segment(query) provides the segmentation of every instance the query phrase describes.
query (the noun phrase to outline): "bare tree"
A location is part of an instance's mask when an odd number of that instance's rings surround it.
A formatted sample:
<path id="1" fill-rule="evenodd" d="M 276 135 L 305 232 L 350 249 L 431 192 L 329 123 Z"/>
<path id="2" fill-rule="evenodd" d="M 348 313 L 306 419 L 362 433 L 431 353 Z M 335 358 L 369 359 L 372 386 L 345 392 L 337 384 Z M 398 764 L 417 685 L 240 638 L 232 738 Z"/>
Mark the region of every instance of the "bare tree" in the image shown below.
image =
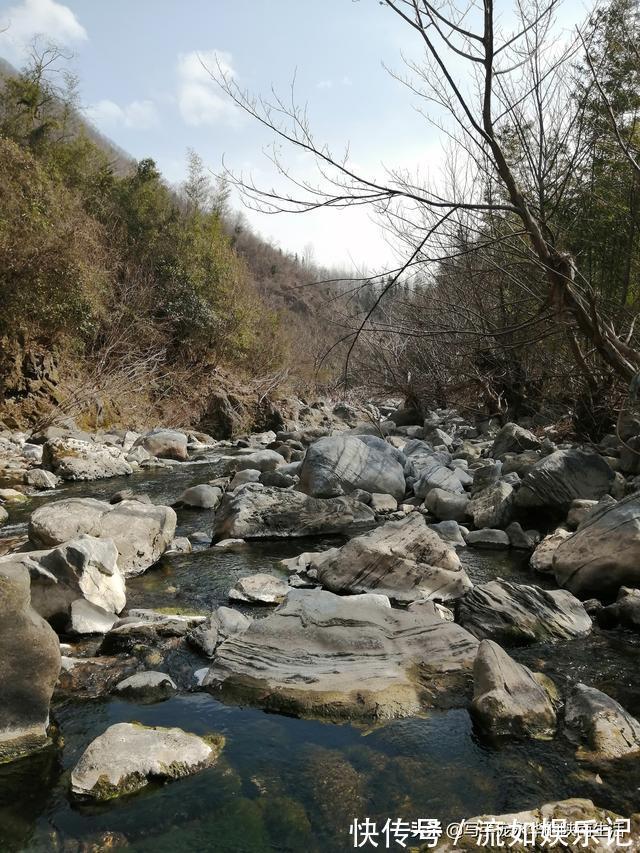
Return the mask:
<path id="1" fill-rule="evenodd" d="M 268 153 L 278 173 L 291 181 L 291 192 L 257 186 L 251 178 L 228 171 L 228 179 L 239 188 L 247 205 L 267 213 L 371 205 L 406 252 L 407 261 L 387 273 L 377 300 L 345 338 L 351 341 L 349 355 L 386 294 L 415 270 L 433 269 L 453 258 L 502 245 L 511 261 L 538 270 L 536 288 L 524 283 L 525 293 L 537 302 L 537 314 L 546 317 L 551 310 L 567 338 L 578 367 L 591 387 L 595 385 L 591 360 L 594 353 L 621 379 L 629 381 L 640 368 L 640 352 L 633 342 L 633 326 L 620 331 L 577 262 L 565 248 L 555 215 L 574 187 L 573 177 L 584 156 L 584 102 L 569 96 L 570 70 L 584 42 L 580 34 L 559 47 L 553 16 L 560 0 L 515 0 L 515 28 L 508 32 L 498 23 L 495 0 L 471 0 L 461 11 L 449 0 L 381 0 L 387 10 L 413 31 L 423 53 L 420 61 L 405 60 L 406 73 L 393 75 L 424 103 L 424 116 L 441 131 L 449 143 L 448 181 L 428 185 L 399 170 L 387 170 L 383 180 L 368 177 L 352 167 L 348 150 L 340 157 L 314 138 L 305 109 L 296 104 L 294 83 L 287 101 L 273 91 L 269 99 L 255 97 L 240 87 L 221 65 L 210 72 L 237 105 L 275 133 L 277 138 L 312 155 L 319 171 L 317 183 L 296 177 L 286 165 L 276 144 Z M 457 238 L 463 229 L 471 236 L 466 249 L 461 249 Z"/>

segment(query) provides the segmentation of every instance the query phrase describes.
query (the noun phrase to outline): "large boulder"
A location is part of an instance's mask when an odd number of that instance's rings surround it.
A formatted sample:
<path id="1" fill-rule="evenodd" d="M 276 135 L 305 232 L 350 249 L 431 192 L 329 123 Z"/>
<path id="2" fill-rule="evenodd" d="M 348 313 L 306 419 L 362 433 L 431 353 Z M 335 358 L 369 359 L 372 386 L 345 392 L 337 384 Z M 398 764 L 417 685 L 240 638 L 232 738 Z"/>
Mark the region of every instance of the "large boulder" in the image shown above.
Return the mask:
<path id="1" fill-rule="evenodd" d="M 331 549 L 324 558 L 320 555 L 315 562 L 317 578 L 325 588 L 337 593 L 359 593 L 374 592 L 381 593 L 398 602 L 409 602 L 420 599 L 434 599 L 444 601 L 458 598 L 472 587 L 453 547 L 441 539 L 435 531 L 428 527 L 420 514 L 412 513 L 399 521 L 391 521 L 364 535 L 352 539 L 339 549 Z"/>
<path id="2" fill-rule="evenodd" d="M 558 583 L 582 599 L 595 597 L 605 600 L 614 600 L 621 586 L 640 587 L 640 494 L 636 493 L 611 506 L 605 505 L 599 509 L 593 510 L 574 534 L 559 544 L 553 556 L 553 570 Z"/>
<path id="3" fill-rule="evenodd" d="M 496 459 L 502 459 L 509 453 L 519 454 L 525 451 L 540 449 L 541 443 L 539 439 L 531 432 L 510 421 L 502 427 L 496 435 L 489 454 Z"/>
<path id="4" fill-rule="evenodd" d="M 54 631 L 30 605 L 30 582 L 28 570 L 19 563 L 4 562 L 0 567 L 0 763 L 18 758 L 48 744 L 49 704 L 60 669 L 61 659 L 58 639 Z"/>
<path id="5" fill-rule="evenodd" d="M 578 682 L 567 698 L 565 709 L 565 735 L 579 747 L 578 755 L 582 757 L 612 759 L 632 753 L 640 752 L 640 723 L 612 698 L 593 687 Z"/>
<path id="6" fill-rule="evenodd" d="M 511 522 L 513 512 L 514 490 L 508 483 L 499 482 L 473 494 L 469 503 L 468 512 L 473 518 L 474 525 L 478 528 L 504 528 Z"/>
<path id="7" fill-rule="evenodd" d="M 153 456 L 163 459 L 171 459 L 179 461 L 187 461 L 188 457 L 188 439 L 186 434 L 180 431 L 164 429 L 160 429 L 149 432 L 137 439 L 133 448 L 141 446 Z"/>
<path id="8" fill-rule="evenodd" d="M 44 546 L 54 546 L 76 538 L 81 534 L 113 540 L 118 551 L 118 566 L 125 577 L 141 574 L 161 557 L 173 539 L 177 521 L 175 511 L 169 507 L 152 505 L 133 500 L 125 500 L 115 505 L 89 498 L 73 498 L 43 505 L 32 514 L 29 524 L 29 537 L 34 544 Z"/>
<path id="9" fill-rule="evenodd" d="M 375 446 L 370 446 L 352 436 L 333 436 L 323 438 L 311 445 L 308 449 L 300 471 L 300 490 L 315 497 L 330 498 L 349 493 L 356 489 L 361 489 L 374 493 L 392 494 L 398 501 L 402 499 L 405 493 L 405 482 L 403 465 L 394 457 L 391 446 L 388 453 Z"/>
<path id="10" fill-rule="evenodd" d="M 471 670 L 478 642 L 457 624 L 444 621 L 433 612 L 422 608 L 413 612 L 391 609 L 388 598 L 380 595 L 338 596 L 322 590 L 293 590 L 282 605 L 266 618 L 253 621 L 244 633 L 229 638 L 218 647 L 213 664 L 204 680 L 206 688 L 232 701 L 246 702 L 274 711 L 336 719 L 369 718 L 386 719 L 413 715 L 432 705 L 450 691 L 461 688 Z"/>
<path id="11" fill-rule="evenodd" d="M 71 774 L 71 790 L 77 796 L 103 801 L 113 799 L 139 790 L 153 780 L 167 781 L 191 775 L 215 763 L 224 745 L 224 739 L 220 736 L 200 737 L 177 728 L 148 727 L 137 723 L 120 723 L 111 726 L 89 744 Z"/>
<path id="12" fill-rule="evenodd" d="M 556 451 L 535 464 L 524 477 L 516 495 L 516 504 L 522 508 L 543 508 L 556 512 L 566 513 L 575 499 L 599 500 L 614 486 L 615 472 L 603 458 L 597 454 L 572 449 Z"/>
<path id="13" fill-rule="evenodd" d="M 108 614 L 120 614 L 126 603 L 125 580 L 118 566 L 118 551 L 112 539 L 102 539 L 84 534 L 53 549 L 45 551 L 21 553 L 0 559 L 0 563 L 10 560 L 17 560 L 29 570 L 31 575 L 31 603 L 36 611 L 59 630 L 67 629 L 72 613 L 72 605 L 79 600 L 85 600 Z"/>
<path id="14" fill-rule="evenodd" d="M 502 580 L 495 580 L 475 587 L 459 602 L 458 619 L 461 625 L 477 637 L 515 645 L 569 639 L 585 636 L 592 630 L 592 621 L 579 600 L 565 590 L 545 590 L 532 586 L 513 583 Z"/>
<path id="15" fill-rule="evenodd" d="M 471 710 L 479 728 L 492 735 L 508 735 L 540 737 L 549 737 L 554 734 L 556 723 L 556 713 L 548 693 L 541 683 L 541 676 L 533 673 L 526 667 L 516 662 L 496 643 L 490 640 L 483 640 L 480 644 L 474 666 L 474 695 Z"/>
<path id="16" fill-rule="evenodd" d="M 51 439 L 44 444 L 43 453 L 43 465 L 65 480 L 74 481 L 79 480 L 88 481 L 132 474 L 133 470 L 120 448 L 105 444 L 99 444 L 74 438 L 61 437 Z"/>
<path id="17" fill-rule="evenodd" d="M 375 519 L 373 511 L 361 502 L 349 497 L 326 499 L 314 498 L 297 491 L 264 486 L 260 484 L 249 484 L 232 494 L 227 493 L 215 515 L 214 532 L 215 539 L 231 539 L 236 538 L 249 539 L 302 537 L 346 532 L 355 526 L 372 524 Z"/>

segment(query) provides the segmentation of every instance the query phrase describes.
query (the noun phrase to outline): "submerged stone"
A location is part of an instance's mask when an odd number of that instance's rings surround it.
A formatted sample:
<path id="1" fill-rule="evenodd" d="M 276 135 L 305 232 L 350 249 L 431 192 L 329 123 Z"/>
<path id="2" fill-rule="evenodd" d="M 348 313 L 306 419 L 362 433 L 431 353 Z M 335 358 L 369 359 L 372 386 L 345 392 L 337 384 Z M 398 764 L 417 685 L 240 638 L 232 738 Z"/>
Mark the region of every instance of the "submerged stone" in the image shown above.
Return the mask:
<path id="1" fill-rule="evenodd" d="M 154 780 L 171 780 L 190 775 L 214 764 L 224 745 L 224 737 L 214 736 L 206 739 L 177 728 L 148 727 L 137 723 L 119 723 L 108 728 L 105 732 L 90 743 L 73 770 L 71 776 L 71 789 L 74 795 L 99 800 L 110 800 L 139 790 Z"/>

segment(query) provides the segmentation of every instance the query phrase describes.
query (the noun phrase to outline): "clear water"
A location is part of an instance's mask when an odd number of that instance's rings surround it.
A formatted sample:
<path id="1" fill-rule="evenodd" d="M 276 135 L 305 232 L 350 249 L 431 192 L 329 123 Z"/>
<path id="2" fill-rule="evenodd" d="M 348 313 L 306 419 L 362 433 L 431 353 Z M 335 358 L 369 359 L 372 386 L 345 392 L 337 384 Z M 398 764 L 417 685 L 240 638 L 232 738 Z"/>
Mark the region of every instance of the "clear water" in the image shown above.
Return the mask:
<path id="1" fill-rule="evenodd" d="M 355 815 L 383 822 L 389 817 L 455 819 L 480 814 L 516 811 L 568 796 L 584 796 L 626 815 L 640 809 L 640 760 L 590 767 L 579 763 L 562 735 L 551 741 L 488 743 L 477 737 L 466 709 L 433 712 L 425 717 L 392 722 L 372 729 L 288 718 L 248 708 L 226 706 L 207 694 L 188 691 L 190 673 L 206 662 L 190 651 L 181 651 L 165 662 L 184 690 L 176 697 L 156 705 L 139 705 L 113 698 L 85 701 L 57 700 L 51 710 L 63 737 L 63 747 L 0 768 L 0 851 L 84 851 L 109 849 L 120 842 L 133 851 L 210 851 L 236 853 L 279 851 L 330 853 L 352 849 L 347 827 Z M 221 732 L 227 743 L 217 766 L 192 777 L 164 785 L 153 785 L 136 795 L 104 805 L 80 805 L 68 798 L 69 773 L 86 745 L 112 723 L 136 720 L 149 725 L 177 726 L 196 733 Z M 340 544 L 338 539 L 260 543 L 231 551 L 204 550 L 163 559 L 158 566 L 127 583 L 129 606 L 190 608 L 204 612 L 227 601 L 227 592 L 239 576 L 257 571 L 277 571 L 277 560 L 311 549 Z M 515 658 L 550 675 L 561 689 L 579 679 L 606 691 L 636 715 L 640 715 L 640 636 L 625 632 L 596 630 L 590 638 L 551 646 L 543 645 L 511 650 Z M 124 486 L 147 492 L 155 502 L 172 502 L 189 485 L 206 481 L 219 472 L 215 462 L 135 475 L 131 478 L 68 486 L 12 512 L 13 531 L 24 530 L 29 514 L 38 503 L 74 494 L 106 498 Z M 525 557 L 515 553 L 468 551 L 460 552 L 468 572 L 476 584 L 498 576 L 517 581 L 541 583 L 527 569 Z M 179 534 L 211 528 L 211 512 L 179 511 Z"/>

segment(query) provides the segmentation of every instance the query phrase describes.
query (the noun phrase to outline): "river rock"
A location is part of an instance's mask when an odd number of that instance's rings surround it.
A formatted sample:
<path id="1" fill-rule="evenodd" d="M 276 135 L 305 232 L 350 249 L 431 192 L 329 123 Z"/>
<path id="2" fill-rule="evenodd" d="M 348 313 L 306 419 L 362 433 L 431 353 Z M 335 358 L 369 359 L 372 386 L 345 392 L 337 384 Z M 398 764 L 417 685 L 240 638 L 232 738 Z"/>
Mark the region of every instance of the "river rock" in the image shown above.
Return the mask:
<path id="1" fill-rule="evenodd" d="M 42 491 L 55 489 L 59 481 L 57 477 L 50 471 L 39 468 L 33 468 L 26 472 L 24 479 L 25 484 Z"/>
<path id="2" fill-rule="evenodd" d="M 430 529 L 437 533 L 439 537 L 456 548 L 462 547 L 466 547 L 466 542 L 463 533 L 463 528 L 455 521 L 451 520 L 449 521 L 443 521 L 429 525 Z"/>
<path id="3" fill-rule="evenodd" d="M 564 528 L 559 528 L 552 533 L 544 537 L 536 547 L 534 552 L 531 557 L 530 562 L 531 568 L 538 572 L 548 574 L 553 572 L 553 559 L 556 551 L 562 542 L 571 537 L 572 533 Z"/>
<path id="4" fill-rule="evenodd" d="M 636 631 L 640 631 L 640 590 L 621 587 L 615 604 L 617 620 L 623 627 Z"/>
<path id="5" fill-rule="evenodd" d="M 474 523 L 477 528 L 505 528 L 511 520 L 513 511 L 514 489 L 505 482 L 499 482 L 473 494 L 468 509 L 473 518 Z"/>
<path id="6" fill-rule="evenodd" d="M 603 692 L 578 682 L 567 698 L 565 709 L 565 733 L 569 739 L 579 747 L 578 755 L 582 757 L 612 759 L 640 751 L 640 723 L 619 704 Z"/>
<path id="7" fill-rule="evenodd" d="M 136 440 L 132 450 L 140 446 L 144 448 L 151 456 L 163 459 L 172 459 L 178 461 L 187 461 L 188 457 L 188 440 L 186 434 L 176 430 L 158 429 L 145 434 Z"/>
<path id="8" fill-rule="evenodd" d="M 419 599 L 434 599 L 446 601 L 458 598 L 472 587 L 454 549 L 429 528 L 420 514 L 412 513 L 401 520 L 389 522 L 364 535 L 353 538 L 339 549 L 334 549 L 314 559 L 318 582 L 334 593 L 381 593 L 398 602 L 410 602 Z"/>
<path id="9" fill-rule="evenodd" d="M 523 530 L 519 522 L 512 522 L 504 529 L 509 538 L 510 546 L 515 549 L 533 551 L 536 546 L 537 539 L 529 532 Z M 535 534 L 539 539 L 539 534 Z"/>
<path id="10" fill-rule="evenodd" d="M 93 604 L 85 598 L 79 598 L 72 602 L 70 610 L 70 618 L 68 630 L 75 634 L 106 634 L 118 621 L 117 615 Z"/>
<path id="11" fill-rule="evenodd" d="M 464 491 L 464 487 L 459 477 L 456 472 L 443 465 L 435 458 L 429 461 L 425 461 L 418 476 L 413 485 L 414 492 L 417 497 L 425 498 L 430 491 L 437 488 L 442 490 L 461 495 Z"/>
<path id="12" fill-rule="evenodd" d="M 440 488 L 433 488 L 427 494 L 425 500 L 425 506 L 439 521 L 449 521 L 464 522 L 469 516 L 469 499 L 467 495 L 463 494 L 456 494 Z"/>
<path id="13" fill-rule="evenodd" d="M 230 467 L 237 472 L 245 470 L 264 472 L 270 472 L 274 471 L 285 463 L 284 457 L 279 453 L 273 450 L 265 449 L 262 450 L 244 453 L 228 458 Z"/>
<path id="14" fill-rule="evenodd" d="M 507 453 L 514 453 L 518 454 L 530 450 L 539 450 L 541 445 L 540 440 L 531 432 L 510 421 L 502 427 L 496 435 L 490 453 L 491 456 L 496 459 L 502 459 Z"/>
<path id="15" fill-rule="evenodd" d="M 8 512 L 3 508 L 5 507 L 0 506 L 0 526 L 4 524 L 8 521 L 9 517 L 9 516 Z"/>
<path id="16" fill-rule="evenodd" d="M 177 686 L 171 677 L 166 673 L 147 670 L 135 673 L 116 684 L 114 692 L 128 698 L 145 703 L 157 702 L 169 698 L 177 692 Z"/>
<path id="17" fill-rule="evenodd" d="M 65 631 L 73 619 L 73 606 L 75 602 L 76 616 L 75 621 L 77 626 L 84 617 L 90 618 L 90 610 L 79 603 L 85 601 L 91 607 L 99 608 L 94 616 L 97 620 L 101 612 L 105 616 L 98 621 L 110 618 L 115 622 L 115 615 L 124 608 L 126 602 L 125 581 L 117 565 L 118 554 L 115 544 L 111 540 L 82 535 L 54 549 L 14 554 L 0 559 L 0 563 L 13 560 L 18 561 L 29 570 L 31 577 L 31 601 L 35 610 L 58 630 Z"/>
<path id="18" fill-rule="evenodd" d="M 190 487 L 181 494 L 176 503 L 188 508 L 201 509 L 216 509 L 219 505 L 223 496 L 223 492 L 220 488 L 206 484 L 202 484 Z"/>
<path id="19" fill-rule="evenodd" d="M 252 622 L 251 618 L 231 608 L 222 606 L 218 608 L 204 621 L 191 630 L 187 636 L 187 640 L 207 657 L 213 657 L 216 649 L 219 644 L 229 637 L 244 632 Z"/>
<path id="20" fill-rule="evenodd" d="M 372 493 L 390 494 L 399 501 L 403 498 L 405 491 L 405 481 L 403 467 L 392 454 L 390 446 L 388 452 L 366 444 L 353 436 L 333 436 L 323 438 L 311 445 L 308 449 L 300 471 L 300 490 L 314 497 L 330 498 L 349 493 L 356 489 L 363 489 Z"/>
<path id="21" fill-rule="evenodd" d="M 598 501 L 592 500 L 574 500 L 571 504 L 567 515 L 566 524 L 570 529 L 575 530 L 587 517 L 593 509 L 598 505 Z"/>
<path id="22" fill-rule="evenodd" d="M 468 532 L 465 538 L 467 546 L 481 549 L 496 550 L 507 550 L 510 546 L 510 540 L 508 535 L 504 530 L 484 528 L 482 529 Z"/>
<path id="23" fill-rule="evenodd" d="M 534 674 L 526 667 L 514 661 L 497 643 L 485 639 L 480 644 L 474 666 L 474 696 L 471 708 L 474 718 L 481 729 L 492 735 L 509 735 L 539 737 L 549 737 L 554 734 L 556 723 L 556 713 L 548 694 Z"/>
<path id="24" fill-rule="evenodd" d="M 112 446 L 68 437 L 52 438 L 43 445 L 43 464 L 64 480 L 83 480 L 90 481 L 118 476 L 130 475 L 133 471 L 120 448 Z"/>
<path id="25" fill-rule="evenodd" d="M 592 622 L 580 601 L 566 590 L 545 590 L 532 586 L 513 583 L 498 579 L 475 587 L 458 603 L 458 622 L 476 637 L 490 639 L 507 644 L 521 645 L 531 643 L 571 639 L 588 635 L 592 628 Z"/>
<path id="26" fill-rule="evenodd" d="M 555 451 L 535 464 L 524 477 L 516 495 L 516 504 L 522 508 L 544 508 L 557 512 L 567 512 L 573 501 L 577 499 L 599 500 L 614 486 L 615 473 L 604 459 L 597 454 L 571 449 Z"/>
<path id="27" fill-rule="evenodd" d="M 108 800 L 137 791 L 145 786 L 152 780 L 171 780 L 190 775 L 214 764 L 224 745 L 224 740 L 220 735 L 205 739 L 177 728 L 146 727 L 138 723 L 120 723 L 111 726 L 101 735 L 91 742 L 72 771 L 71 778 L 71 790 L 75 795 L 100 800 Z"/>
<path id="28" fill-rule="evenodd" d="M 229 491 L 233 491 L 236 489 L 249 483 L 258 483 L 260 480 L 261 472 L 257 469 L 248 468 L 237 472 L 231 480 L 228 487 Z"/>
<path id="29" fill-rule="evenodd" d="M 612 506 L 606 505 L 592 511 L 576 532 L 559 545 L 553 557 L 553 571 L 559 584 L 581 598 L 595 598 L 611 601 L 615 598 L 621 586 L 640 587 L 640 494 L 636 493 Z"/>
<path id="30" fill-rule="evenodd" d="M 57 545 L 84 534 L 113 540 L 118 551 L 118 566 L 125 577 L 140 574 L 159 559 L 172 541 L 177 521 L 175 511 L 169 507 L 143 504 L 137 501 L 123 501 L 115 505 L 89 498 L 72 498 L 43 505 L 32 514 L 29 524 L 29 537 L 33 543 L 46 546 Z"/>
<path id="31" fill-rule="evenodd" d="M 212 692 L 234 701 L 247 702 L 272 711 L 337 719 L 369 718 L 388 719 L 416 714 L 453 690 L 458 689 L 471 670 L 478 642 L 460 626 L 423 611 L 411 612 L 392 609 L 386 596 L 372 594 L 344 597 L 320 590 L 292 590 L 283 604 L 264 619 L 254 620 L 245 632 L 224 641 L 218 648 L 204 685 Z"/>
<path id="32" fill-rule="evenodd" d="M 133 648 L 138 645 L 156 646 L 165 638 L 185 637 L 191 630 L 206 621 L 206 616 L 202 615 L 168 614 L 141 608 L 129 610 L 129 615 L 121 619 L 104 637 L 99 649 L 99 655 L 109 655 L 121 653 L 130 653 Z"/>
<path id="33" fill-rule="evenodd" d="M 268 604 L 272 605 L 281 603 L 289 591 L 290 587 L 283 579 L 266 573 L 257 573 L 239 579 L 229 593 L 229 598 L 234 601 L 255 604 Z"/>
<path id="34" fill-rule="evenodd" d="M 346 532 L 355 526 L 372 524 L 375 519 L 373 511 L 364 504 L 350 497 L 341 497 L 329 499 L 314 498 L 297 491 L 265 487 L 260 484 L 250 484 L 232 494 L 227 493 L 215 515 L 214 534 L 215 539 L 237 538 L 246 539 L 302 537 Z"/>
<path id="35" fill-rule="evenodd" d="M 48 744 L 49 704 L 60 669 L 61 659 L 58 639 L 52 628 L 36 612 L 30 604 L 30 582 L 28 570 L 18 563 L 0 563 L 0 719 L 0 763 L 18 758 Z"/>

